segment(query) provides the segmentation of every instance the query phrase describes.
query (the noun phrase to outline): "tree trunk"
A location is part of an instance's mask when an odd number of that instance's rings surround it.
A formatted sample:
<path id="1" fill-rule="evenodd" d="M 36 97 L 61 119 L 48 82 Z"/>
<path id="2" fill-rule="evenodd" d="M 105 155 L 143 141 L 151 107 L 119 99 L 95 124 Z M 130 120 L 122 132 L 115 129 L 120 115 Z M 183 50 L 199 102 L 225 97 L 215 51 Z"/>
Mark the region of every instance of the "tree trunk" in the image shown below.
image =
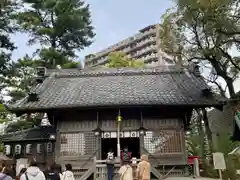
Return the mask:
<path id="1" fill-rule="evenodd" d="M 202 119 L 202 115 L 200 111 L 198 110 L 200 109 L 196 109 L 197 115 L 197 119 L 198 133 L 201 138 L 200 150 L 200 154 L 202 159 L 205 159 L 205 155 L 204 150 L 205 150 L 204 143 L 204 132 L 202 126 L 202 121 L 201 123 Z"/>
<path id="2" fill-rule="evenodd" d="M 208 120 L 207 113 L 206 109 L 202 108 L 203 120 L 205 128 L 206 133 L 208 140 L 209 145 L 209 149 L 212 154 L 213 151 L 213 144 L 212 133 L 209 126 L 209 122 Z"/>
<path id="3" fill-rule="evenodd" d="M 229 92 L 230 97 L 232 98 L 236 95 L 235 92 L 232 78 L 226 77 L 225 79 Z"/>

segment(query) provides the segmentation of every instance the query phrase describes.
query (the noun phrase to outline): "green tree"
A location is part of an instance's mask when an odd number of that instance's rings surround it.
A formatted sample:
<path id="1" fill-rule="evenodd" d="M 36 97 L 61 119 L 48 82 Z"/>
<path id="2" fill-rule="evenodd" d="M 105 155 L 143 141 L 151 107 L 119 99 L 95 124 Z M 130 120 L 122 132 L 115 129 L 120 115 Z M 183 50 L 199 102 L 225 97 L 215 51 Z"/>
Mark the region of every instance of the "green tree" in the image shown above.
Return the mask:
<path id="1" fill-rule="evenodd" d="M 139 68 L 144 66 L 144 61 L 140 60 L 127 57 L 127 55 L 125 53 L 121 52 L 113 52 L 109 54 L 107 58 L 108 59 L 108 63 L 104 66 L 110 68 L 114 68 L 129 67 Z"/>
<path id="2" fill-rule="evenodd" d="M 38 124 L 37 123 L 35 120 L 17 120 L 19 121 L 12 122 L 8 124 L 5 130 L 6 133 L 15 132 L 21 130 L 28 129 L 33 127 Z"/>
<path id="3" fill-rule="evenodd" d="M 238 77 L 240 68 L 239 63 L 240 58 L 237 54 L 229 53 L 233 48 L 237 47 L 237 51 L 239 51 L 240 35 L 239 37 L 240 27 L 239 21 L 240 15 L 240 5 L 239 0 L 235 1 L 231 0 L 176 0 L 177 4 L 177 8 L 170 9 L 162 17 L 162 28 L 160 32 L 161 44 L 162 49 L 179 60 L 181 64 L 187 64 L 192 61 L 197 61 L 205 68 L 210 68 L 210 76 L 206 77 L 206 80 L 210 83 L 216 84 L 219 89 L 221 94 L 225 95 L 225 90 L 219 82 L 219 78 L 225 81 L 230 97 L 234 98 L 236 95 L 233 84 L 236 78 Z M 193 144 L 195 149 L 197 143 L 200 144 L 199 148 L 193 150 L 200 152 L 202 158 L 206 159 L 212 151 L 212 137 L 207 118 L 206 110 L 201 110 L 199 115 L 202 116 L 201 124 L 195 124 L 196 128 L 202 129 L 197 135 L 191 136 L 189 137 L 190 145 Z M 225 139 L 224 146 L 230 147 L 231 142 L 230 142 L 229 137 L 224 137 Z M 204 162 L 206 172 L 207 171 L 212 168 L 208 162 Z M 204 136 L 200 132 L 204 132 Z M 199 135 L 200 138 L 196 137 Z"/>
<path id="4" fill-rule="evenodd" d="M 7 112 L 3 104 L 0 104 L 0 124 L 2 124 L 8 122 L 8 120 L 6 116 L 7 116 Z"/>
<path id="5" fill-rule="evenodd" d="M 78 64 L 72 60 L 76 56 L 76 52 L 90 45 L 94 36 L 93 28 L 91 25 L 91 18 L 89 10 L 89 5 L 85 3 L 81 0 L 38 0 L 22 0 L 22 2 L 25 7 L 29 7 L 24 10 L 24 12 L 19 12 L 18 17 L 18 22 L 20 26 L 23 31 L 29 33 L 31 37 L 28 42 L 30 46 L 39 42 L 42 48 L 37 50 L 38 55 L 39 54 L 41 61 L 45 66 L 49 68 L 54 67 L 57 65 L 69 64 L 70 67 Z"/>
<path id="6" fill-rule="evenodd" d="M 164 51 L 172 55 L 180 58 L 182 64 L 187 64 L 192 61 L 197 61 L 206 68 L 210 68 L 210 76 L 206 77 L 206 80 L 210 83 L 214 83 L 219 89 L 221 94 L 225 95 L 225 90 L 219 82 L 219 78 L 225 81 L 230 97 L 234 98 L 236 95 L 233 84 L 236 78 L 238 77 L 240 68 L 239 63 L 240 58 L 237 54 L 229 53 L 235 47 L 239 47 L 240 40 L 239 31 L 240 33 L 239 14 L 240 10 L 239 1 L 227 0 L 177 0 L 177 7 L 167 11 L 165 15 L 162 18 L 162 28 L 160 32 L 161 36 L 161 45 Z M 212 147 L 212 135 L 209 127 L 206 110 L 202 109 L 201 113 L 204 124 L 203 126 L 206 136 L 202 137 L 207 139 L 207 144 L 211 153 Z M 173 47 L 176 47 L 173 52 Z"/>
<path id="7" fill-rule="evenodd" d="M 8 0 L 5 0 L 0 2 L 0 103 L 3 103 L 2 94 L 2 90 L 6 88 L 9 82 L 9 78 L 12 74 L 12 65 L 10 61 L 11 56 L 11 52 L 15 49 L 15 47 L 10 38 L 10 35 L 14 33 L 16 29 L 14 23 L 15 11 L 17 8 L 17 4 L 12 1 Z"/>
<path id="8" fill-rule="evenodd" d="M 43 66 L 49 69 L 54 68 L 56 68 L 57 65 L 59 65 L 63 68 L 65 69 L 68 68 L 82 68 L 82 67 L 81 63 L 73 60 L 73 57 L 70 56 L 65 54 L 65 55 L 59 51 L 53 48 L 43 48 L 39 51 L 39 55 L 40 59 L 38 59 L 34 60 L 34 66 Z"/>
<path id="9" fill-rule="evenodd" d="M 195 60 L 199 61 L 199 63 L 204 65 L 208 64 L 212 68 L 211 72 L 211 76 L 209 76 L 209 82 L 218 82 L 215 80 L 222 79 L 225 81 L 229 93 L 231 97 L 235 97 L 235 90 L 233 84 L 239 73 L 240 68 L 239 66 L 240 58 L 238 55 L 229 53 L 234 47 L 239 47 L 240 40 L 239 31 L 240 33 L 239 14 L 240 10 L 239 1 L 229 0 L 178 0 L 176 9 L 169 10 L 162 18 L 162 24 L 161 37 L 163 50 L 170 53 L 173 46 L 180 47 L 174 49 L 177 51 L 172 54 L 177 54 L 184 63 Z M 167 36 L 163 35 L 167 34 Z"/>

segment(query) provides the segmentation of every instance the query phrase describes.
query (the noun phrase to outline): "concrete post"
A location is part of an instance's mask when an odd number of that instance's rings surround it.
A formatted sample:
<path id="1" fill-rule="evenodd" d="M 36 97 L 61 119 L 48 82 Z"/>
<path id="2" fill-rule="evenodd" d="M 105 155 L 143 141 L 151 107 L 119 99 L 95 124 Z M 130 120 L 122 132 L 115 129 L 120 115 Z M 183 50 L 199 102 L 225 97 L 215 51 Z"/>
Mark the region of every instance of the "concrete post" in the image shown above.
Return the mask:
<path id="1" fill-rule="evenodd" d="M 193 166 L 194 174 L 194 178 L 199 177 L 200 177 L 199 163 L 198 158 L 194 158 L 194 168 Z"/>

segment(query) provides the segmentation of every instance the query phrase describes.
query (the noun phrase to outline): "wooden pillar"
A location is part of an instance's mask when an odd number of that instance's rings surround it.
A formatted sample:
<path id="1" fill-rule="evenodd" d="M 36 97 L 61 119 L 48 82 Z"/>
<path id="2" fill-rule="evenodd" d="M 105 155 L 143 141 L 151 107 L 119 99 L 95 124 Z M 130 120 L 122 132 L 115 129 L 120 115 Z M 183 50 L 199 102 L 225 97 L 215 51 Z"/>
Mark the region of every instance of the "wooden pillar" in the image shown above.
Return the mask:
<path id="1" fill-rule="evenodd" d="M 96 117 L 97 115 L 96 120 L 97 128 L 99 132 L 99 134 L 96 138 L 96 150 L 98 150 L 96 154 L 97 161 L 98 159 L 99 161 L 102 157 L 101 158 L 102 154 L 101 150 L 102 148 L 101 149 L 102 145 L 101 142 L 102 132 L 101 127 L 101 123 L 99 119 L 99 111 L 97 111 Z"/>
<path id="2" fill-rule="evenodd" d="M 103 157 L 100 156 L 102 155 L 101 148 L 101 132 L 100 135 L 96 137 L 96 150 L 98 150 L 98 152 L 96 154 L 96 159 L 99 160 Z"/>
<path id="3" fill-rule="evenodd" d="M 146 132 L 143 134 L 140 133 L 140 131 L 139 131 L 139 135 L 140 139 L 139 137 L 140 141 L 140 156 L 145 153 L 144 150 L 145 146 L 144 148 L 144 135 Z M 144 128 L 143 117 L 142 110 L 140 113 L 140 129 L 143 128 Z"/>
<path id="4" fill-rule="evenodd" d="M 144 135 L 140 135 L 140 139 L 139 137 L 140 143 L 140 157 L 143 153 L 144 155 L 144 149 L 143 151 L 144 145 Z M 140 133 L 139 132 L 139 134 L 140 134 Z"/>
<path id="5" fill-rule="evenodd" d="M 61 135 L 59 129 L 57 129 L 56 134 L 55 150 L 55 160 L 58 164 L 59 162 L 60 154 L 60 150 L 61 146 L 60 148 L 61 144 Z"/>

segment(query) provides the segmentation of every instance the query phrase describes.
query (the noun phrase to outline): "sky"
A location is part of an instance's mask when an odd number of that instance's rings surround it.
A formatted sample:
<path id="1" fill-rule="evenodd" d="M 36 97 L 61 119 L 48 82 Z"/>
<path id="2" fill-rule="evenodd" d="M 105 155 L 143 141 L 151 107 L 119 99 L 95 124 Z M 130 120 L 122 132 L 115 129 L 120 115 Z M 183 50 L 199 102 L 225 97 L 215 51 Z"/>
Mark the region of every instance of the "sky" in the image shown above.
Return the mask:
<path id="1" fill-rule="evenodd" d="M 134 34 L 139 30 L 151 24 L 160 23 L 161 17 L 169 7 L 170 8 L 174 6 L 173 0 L 152 0 L 148 1 L 144 0 L 84 0 L 90 4 L 90 9 L 92 17 L 92 24 L 95 28 L 96 35 L 94 39 L 94 43 L 90 46 L 79 52 L 78 51 L 79 60 L 83 61 L 85 55 L 95 53 L 106 48 L 111 45 L 120 41 Z M 18 49 L 14 51 L 13 56 L 13 60 L 23 57 L 27 53 L 31 55 L 39 46 L 37 45 L 31 47 L 27 46 L 28 35 L 24 34 L 18 33 L 12 37 Z M 235 84 L 237 91 L 240 90 L 240 80 L 236 80 Z M 237 53 L 237 51 L 233 50 L 233 54 Z"/>
<path id="2" fill-rule="evenodd" d="M 92 17 L 92 24 L 95 28 L 96 35 L 94 39 L 94 43 L 80 52 L 78 52 L 79 60 L 83 61 L 85 55 L 98 52 L 134 34 L 139 30 L 147 26 L 152 24 L 159 23 L 162 16 L 169 7 L 170 9 L 174 5 L 172 0 L 152 0 L 148 1 L 144 0 L 84 0 L 90 4 L 90 9 Z M 18 49 L 13 52 L 12 59 L 16 60 L 22 57 L 27 54 L 32 55 L 40 45 L 27 46 L 27 42 L 29 38 L 28 34 L 17 33 L 11 37 Z M 1 124 L 0 127 L 1 130 Z"/>
<path id="3" fill-rule="evenodd" d="M 151 24 L 159 23 L 162 14 L 169 8 L 173 6 L 172 0 L 152 0 L 148 1 L 144 0 L 84 0 L 90 4 L 90 9 L 92 16 L 92 23 L 95 28 L 96 35 L 94 39 L 94 43 L 80 52 L 78 52 L 79 59 L 83 60 L 85 55 L 97 52 L 108 47 L 109 46 L 134 34 L 139 30 Z M 15 60 L 22 57 L 26 54 L 32 54 L 38 47 L 38 45 L 32 46 L 31 47 L 27 46 L 28 35 L 24 34 L 18 33 L 12 37 L 18 49 L 14 51 L 12 58 Z"/>

